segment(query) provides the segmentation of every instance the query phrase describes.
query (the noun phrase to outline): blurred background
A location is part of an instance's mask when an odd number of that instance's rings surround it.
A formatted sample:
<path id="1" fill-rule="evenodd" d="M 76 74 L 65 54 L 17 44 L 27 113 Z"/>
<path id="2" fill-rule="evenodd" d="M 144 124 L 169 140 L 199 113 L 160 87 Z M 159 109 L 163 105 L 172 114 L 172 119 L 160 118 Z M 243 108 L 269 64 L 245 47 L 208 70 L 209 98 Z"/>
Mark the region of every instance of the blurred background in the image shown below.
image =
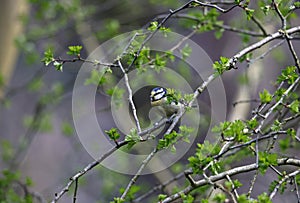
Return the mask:
<path id="1" fill-rule="evenodd" d="M 56 192 L 60 191 L 69 178 L 93 160 L 81 145 L 73 127 L 72 118 L 72 89 L 78 71 L 82 62 L 66 63 L 62 72 L 56 71 L 54 67 L 47 67 L 41 62 L 44 52 L 49 48 L 53 49 L 56 57 L 67 58 L 68 45 L 80 45 L 84 48 L 80 55 L 85 58 L 102 43 L 121 33 L 147 27 L 152 19 L 182 5 L 186 1 L 156 0 L 141 1 L 135 0 L 56 0 L 52 1 L 40 0 L 2 0 L 0 10 L 0 130 L 0 170 L 18 171 L 21 180 L 30 182 L 30 189 L 41 195 L 47 201 L 51 200 Z M 265 88 L 272 92 L 274 80 L 284 65 L 293 64 L 291 56 L 285 57 L 286 45 L 267 55 L 262 60 L 256 60 L 249 64 L 244 63 L 238 65 L 238 70 L 225 73 L 222 77 L 225 86 L 227 103 L 227 119 L 231 120 L 248 118 L 255 103 L 244 103 L 233 107 L 232 103 L 241 100 L 258 98 L 258 92 Z M 100 166 L 80 180 L 80 187 L 78 197 L 78 202 L 107 202 L 119 193 L 118 188 L 126 186 L 130 177 L 110 171 Z M 192 39 L 206 51 L 213 61 L 218 60 L 220 56 L 230 57 L 247 45 L 240 40 L 241 36 L 233 32 L 225 31 L 219 40 L 213 31 L 197 33 Z M 232 12 L 219 16 L 224 23 L 238 26 L 251 28 L 255 31 L 259 30 L 242 16 L 241 11 L 237 9 Z M 165 25 L 174 31 L 184 35 L 190 32 L 192 28 L 184 28 L 175 17 Z M 141 177 L 140 181 L 146 183 L 142 186 L 144 191 L 161 182 L 159 175 L 152 179 L 150 175 Z M 280 23 L 279 18 L 271 17 L 263 24 L 269 33 L 278 30 Z M 171 172 L 181 171 L 188 161 L 182 159 L 182 164 L 176 164 L 171 167 Z M 280 41 L 276 41 L 259 50 L 255 55 L 259 56 Z M 63 197 L 60 202 L 71 202 L 72 194 Z M 209 109 L 209 101 L 204 95 L 202 99 Z M 258 41 L 259 38 L 250 38 L 248 43 Z M 262 188 L 269 183 L 258 181 Z M 253 192 L 260 192 L 259 186 Z"/>

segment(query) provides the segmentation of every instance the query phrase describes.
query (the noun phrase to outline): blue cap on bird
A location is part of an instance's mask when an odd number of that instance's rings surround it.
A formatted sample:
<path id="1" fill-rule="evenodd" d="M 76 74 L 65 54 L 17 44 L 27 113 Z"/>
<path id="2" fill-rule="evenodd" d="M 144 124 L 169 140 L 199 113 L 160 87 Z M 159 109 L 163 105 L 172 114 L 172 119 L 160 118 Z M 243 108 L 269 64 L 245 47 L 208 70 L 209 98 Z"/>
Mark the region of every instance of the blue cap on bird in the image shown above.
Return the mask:
<path id="1" fill-rule="evenodd" d="M 165 88 L 161 87 L 156 87 L 152 89 L 150 95 L 151 103 L 154 102 L 158 101 L 167 96 L 167 90 Z"/>

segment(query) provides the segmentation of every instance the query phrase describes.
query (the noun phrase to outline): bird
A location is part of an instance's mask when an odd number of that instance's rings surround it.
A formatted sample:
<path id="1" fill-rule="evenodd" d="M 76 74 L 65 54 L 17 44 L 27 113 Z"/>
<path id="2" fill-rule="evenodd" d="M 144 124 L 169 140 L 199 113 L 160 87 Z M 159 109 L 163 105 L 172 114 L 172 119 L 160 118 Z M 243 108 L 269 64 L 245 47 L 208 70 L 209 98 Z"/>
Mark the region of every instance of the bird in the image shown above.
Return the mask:
<path id="1" fill-rule="evenodd" d="M 179 101 L 176 101 L 172 95 L 168 93 L 168 91 L 166 88 L 162 87 L 156 87 L 152 89 L 150 93 L 150 98 L 151 106 L 154 107 L 158 107 L 160 112 L 161 112 L 167 116 L 169 118 L 171 118 L 182 109 L 184 108 L 184 104 Z"/>

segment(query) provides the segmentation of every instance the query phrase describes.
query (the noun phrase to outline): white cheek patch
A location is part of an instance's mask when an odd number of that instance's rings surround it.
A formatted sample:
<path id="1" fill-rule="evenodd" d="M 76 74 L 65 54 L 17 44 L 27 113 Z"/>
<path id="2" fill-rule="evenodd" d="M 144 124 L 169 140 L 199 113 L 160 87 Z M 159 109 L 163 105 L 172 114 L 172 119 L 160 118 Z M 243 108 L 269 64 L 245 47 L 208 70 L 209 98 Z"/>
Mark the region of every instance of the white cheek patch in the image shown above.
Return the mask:
<path id="1" fill-rule="evenodd" d="M 162 92 L 156 95 L 154 95 L 154 100 L 159 100 L 164 97 L 164 92 Z"/>

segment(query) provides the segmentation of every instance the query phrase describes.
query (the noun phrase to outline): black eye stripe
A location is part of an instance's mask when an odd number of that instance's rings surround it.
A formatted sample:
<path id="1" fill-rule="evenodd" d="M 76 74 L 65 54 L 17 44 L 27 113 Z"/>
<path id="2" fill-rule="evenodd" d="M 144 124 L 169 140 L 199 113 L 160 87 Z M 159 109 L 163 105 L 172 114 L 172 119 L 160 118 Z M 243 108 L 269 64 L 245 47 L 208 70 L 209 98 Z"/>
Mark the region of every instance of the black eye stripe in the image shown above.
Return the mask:
<path id="1" fill-rule="evenodd" d="M 157 92 L 152 95 L 151 97 L 151 101 L 156 101 L 160 100 L 165 97 L 166 97 L 166 93 L 163 89 L 162 91 Z M 158 96 L 160 97 L 157 97 Z"/>
<path id="2" fill-rule="evenodd" d="M 167 93 L 165 88 L 159 87 L 155 87 L 157 88 L 152 89 L 150 98 L 151 102 L 155 102 L 161 100 L 166 97 L 166 95 Z"/>
<path id="3" fill-rule="evenodd" d="M 153 95 L 154 97 L 160 94 L 164 93 L 163 96 L 165 96 L 165 94 L 163 90 L 159 92 L 157 92 Z"/>

